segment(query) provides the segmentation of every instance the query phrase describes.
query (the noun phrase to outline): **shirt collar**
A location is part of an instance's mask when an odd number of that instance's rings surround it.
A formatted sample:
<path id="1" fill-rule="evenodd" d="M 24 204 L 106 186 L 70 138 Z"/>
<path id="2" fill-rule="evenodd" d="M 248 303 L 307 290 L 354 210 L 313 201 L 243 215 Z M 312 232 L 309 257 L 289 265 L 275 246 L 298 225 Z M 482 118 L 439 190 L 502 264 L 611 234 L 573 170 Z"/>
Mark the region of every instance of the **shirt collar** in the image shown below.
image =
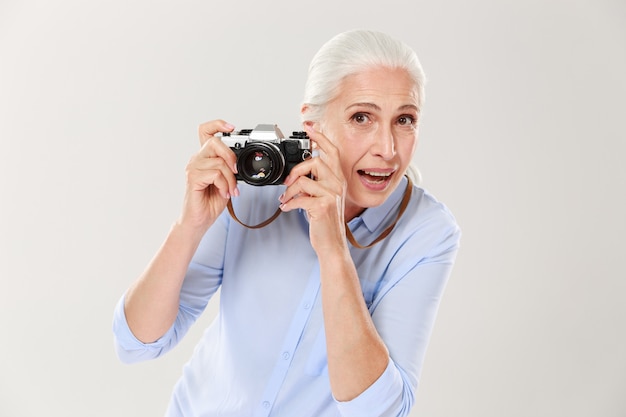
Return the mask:
<path id="1" fill-rule="evenodd" d="M 354 218 L 348 224 L 353 229 L 358 223 L 362 221 L 369 231 L 373 232 L 380 227 L 383 222 L 388 215 L 397 211 L 397 207 L 402 199 L 407 185 L 407 178 L 404 176 L 396 188 L 385 202 L 379 206 L 367 208 L 361 215 Z"/>

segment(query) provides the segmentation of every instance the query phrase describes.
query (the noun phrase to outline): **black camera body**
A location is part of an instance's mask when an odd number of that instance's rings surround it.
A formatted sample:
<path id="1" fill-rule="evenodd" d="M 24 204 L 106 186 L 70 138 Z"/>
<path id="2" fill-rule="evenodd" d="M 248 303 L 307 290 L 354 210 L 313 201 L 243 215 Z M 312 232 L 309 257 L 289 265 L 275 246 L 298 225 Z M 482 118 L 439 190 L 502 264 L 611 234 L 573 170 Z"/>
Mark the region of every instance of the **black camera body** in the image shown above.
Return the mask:
<path id="1" fill-rule="evenodd" d="M 305 132 L 296 131 L 286 140 L 277 125 L 267 124 L 259 124 L 253 129 L 244 129 L 230 133 L 222 133 L 221 140 L 233 150 L 237 157 L 237 170 L 236 179 L 257 186 L 282 184 L 291 171 L 293 167 L 312 156 L 310 139 Z"/>

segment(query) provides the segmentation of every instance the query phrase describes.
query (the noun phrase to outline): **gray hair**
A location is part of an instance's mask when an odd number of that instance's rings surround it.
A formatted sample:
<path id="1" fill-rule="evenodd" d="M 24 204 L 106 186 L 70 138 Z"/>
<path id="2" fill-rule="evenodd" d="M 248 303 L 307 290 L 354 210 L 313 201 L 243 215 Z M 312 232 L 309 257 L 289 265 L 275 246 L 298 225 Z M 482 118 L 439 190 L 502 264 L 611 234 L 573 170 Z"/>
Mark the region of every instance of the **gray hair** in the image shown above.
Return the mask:
<path id="1" fill-rule="evenodd" d="M 375 67 L 401 68 L 406 70 L 414 82 L 418 98 L 418 112 L 421 111 L 425 96 L 424 92 L 425 76 L 417 55 L 408 45 L 384 33 L 367 30 L 353 30 L 338 34 L 322 46 L 311 61 L 304 93 L 303 106 L 307 107 L 306 114 L 302 114 L 303 120 L 318 122 L 322 120 L 327 104 L 337 97 L 343 80 L 348 76 Z M 410 166 L 407 173 L 417 184 L 420 180 L 419 172 L 415 166 Z"/>
<path id="2" fill-rule="evenodd" d="M 414 82 L 418 95 L 418 110 L 420 110 L 424 101 L 424 92 L 425 76 L 416 53 L 406 44 L 384 33 L 366 30 L 354 30 L 338 34 L 322 46 L 311 61 L 305 88 L 303 104 L 311 107 L 307 120 L 319 121 L 326 105 L 336 97 L 342 81 L 346 77 L 373 67 L 401 68 L 406 70 Z"/>

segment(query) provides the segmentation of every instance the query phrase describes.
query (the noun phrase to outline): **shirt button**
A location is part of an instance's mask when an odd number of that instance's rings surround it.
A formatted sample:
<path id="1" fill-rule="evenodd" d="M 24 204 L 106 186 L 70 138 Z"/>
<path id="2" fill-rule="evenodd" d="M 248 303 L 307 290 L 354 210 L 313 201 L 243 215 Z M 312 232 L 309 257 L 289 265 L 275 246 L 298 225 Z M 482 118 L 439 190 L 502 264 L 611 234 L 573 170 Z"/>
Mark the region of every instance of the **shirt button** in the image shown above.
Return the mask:
<path id="1" fill-rule="evenodd" d="M 262 404 L 263 407 L 266 408 L 266 409 L 270 407 L 270 403 L 268 401 L 264 401 Z"/>
<path id="2" fill-rule="evenodd" d="M 304 305 L 304 309 L 310 309 L 311 305 L 312 304 L 307 303 Z"/>
<path id="3" fill-rule="evenodd" d="M 290 357 L 290 353 L 288 352 L 283 352 L 282 357 L 284 360 L 288 360 Z"/>

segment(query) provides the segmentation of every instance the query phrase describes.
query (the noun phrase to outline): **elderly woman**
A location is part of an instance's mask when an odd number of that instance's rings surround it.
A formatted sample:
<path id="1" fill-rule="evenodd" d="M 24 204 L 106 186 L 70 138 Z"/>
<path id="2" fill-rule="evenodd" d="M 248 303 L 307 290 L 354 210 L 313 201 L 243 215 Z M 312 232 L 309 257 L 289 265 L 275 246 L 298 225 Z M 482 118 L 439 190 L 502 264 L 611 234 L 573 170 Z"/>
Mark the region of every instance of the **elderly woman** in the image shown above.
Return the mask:
<path id="1" fill-rule="evenodd" d="M 176 345 L 216 292 L 221 289 L 218 316 L 204 334 L 175 387 L 167 416 L 406 416 L 410 411 L 437 309 L 457 251 L 460 232 L 448 209 L 411 181 L 411 162 L 417 145 L 419 119 L 424 97 L 424 76 L 416 54 L 404 44 L 379 32 L 351 31 L 336 36 L 322 47 L 311 62 L 302 110 L 303 126 L 318 155 L 294 166 L 281 185 L 257 187 L 237 180 L 237 155 L 219 138 L 235 127 L 219 119 L 199 126 L 201 148 L 187 165 L 187 186 L 182 212 L 152 262 L 121 299 L 115 311 L 114 328 L 120 360 L 132 362 L 158 357 Z M 278 208 L 282 214 L 269 225 L 255 229 L 243 227 L 270 218 Z M 233 214 L 223 210 L 231 203 Z"/>

